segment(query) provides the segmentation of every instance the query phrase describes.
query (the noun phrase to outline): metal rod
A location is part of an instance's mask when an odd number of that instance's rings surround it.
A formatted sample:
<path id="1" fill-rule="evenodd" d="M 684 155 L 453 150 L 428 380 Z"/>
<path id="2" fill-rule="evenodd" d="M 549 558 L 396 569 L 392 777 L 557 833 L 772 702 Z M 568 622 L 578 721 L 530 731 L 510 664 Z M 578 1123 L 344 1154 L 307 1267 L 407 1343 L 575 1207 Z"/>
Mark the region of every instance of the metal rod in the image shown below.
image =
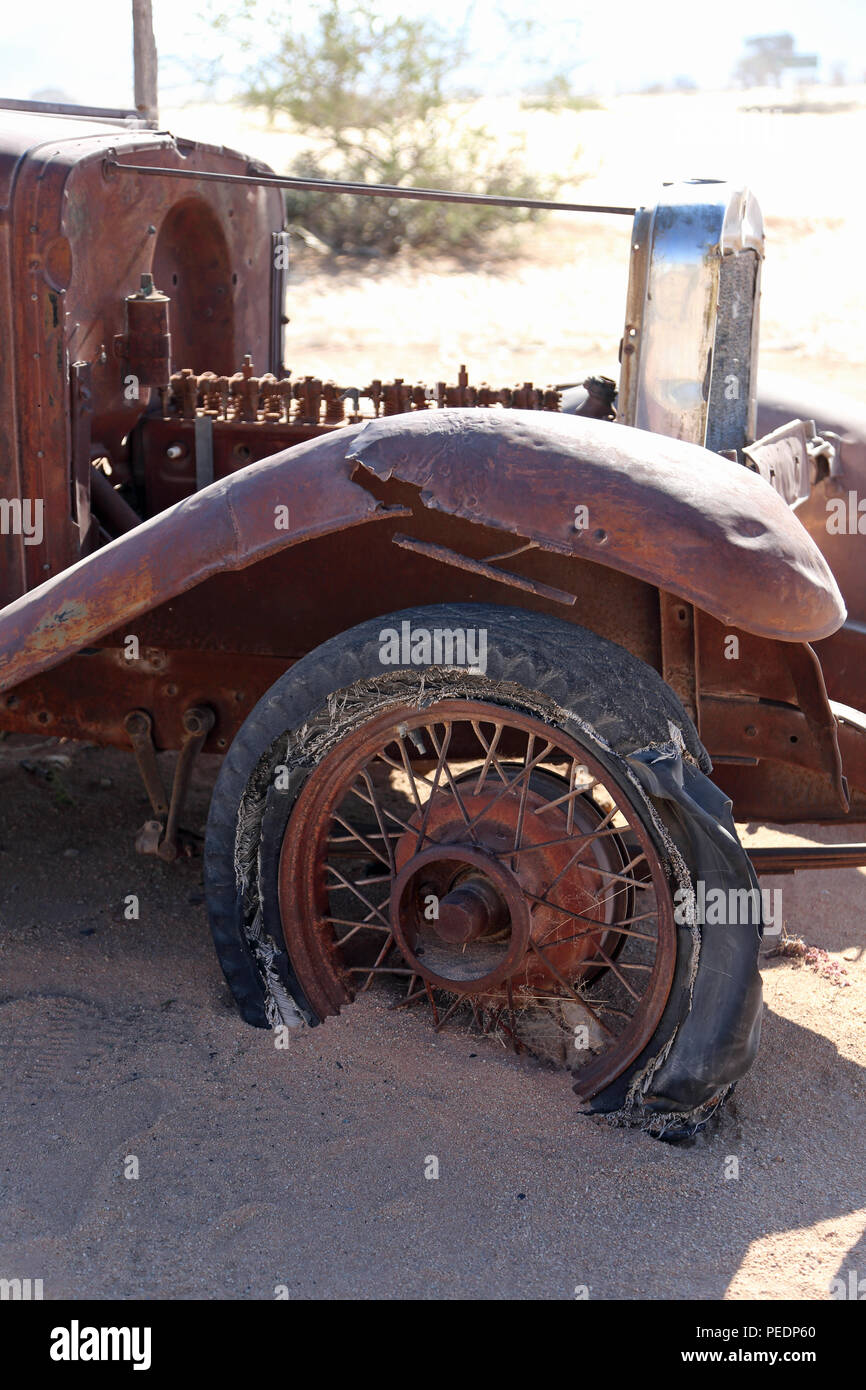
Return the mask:
<path id="1" fill-rule="evenodd" d="M 849 844 L 796 847 L 745 847 L 757 874 L 789 874 L 804 870 L 823 870 L 866 866 L 866 843 L 847 843 Z"/>
<path id="2" fill-rule="evenodd" d="M 73 116 L 77 119 L 97 120 L 106 121 L 125 120 L 138 117 L 138 112 L 132 108 L 118 108 L 87 106 L 70 103 L 61 103 L 10 98 L 0 98 L 0 110 L 22 111 L 35 113 Z"/>
<path id="3" fill-rule="evenodd" d="M 549 211 L 572 211 L 634 216 L 635 207 L 573 203 L 490 195 L 457 193 L 443 190 L 357 183 L 314 179 L 302 179 L 285 176 L 243 175 L 155 166 L 122 163 L 112 156 L 105 161 L 110 168 L 148 175 L 167 176 L 197 180 L 291 188 L 303 191 L 332 191 L 377 197 L 394 197 L 414 200 L 535 209 Z"/>
<path id="4" fill-rule="evenodd" d="M 494 567 L 479 560 L 459 554 L 445 547 L 397 534 L 391 536 L 392 542 L 400 548 L 422 555 L 438 562 L 477 574 L 503 584 L 518 588 L 565 605 L 574 605 L 577 596 L 535 580 Z"/>

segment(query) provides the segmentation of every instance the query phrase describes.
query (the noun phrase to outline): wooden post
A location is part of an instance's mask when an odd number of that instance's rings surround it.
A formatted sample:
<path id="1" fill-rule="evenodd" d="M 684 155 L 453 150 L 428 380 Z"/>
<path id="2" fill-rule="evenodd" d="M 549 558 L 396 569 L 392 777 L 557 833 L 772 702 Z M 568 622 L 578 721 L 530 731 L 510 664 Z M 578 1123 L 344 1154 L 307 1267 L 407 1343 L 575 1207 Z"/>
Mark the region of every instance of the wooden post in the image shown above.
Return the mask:
<path id="1" fill-rule="evenodd" d="M 134 100 L 136 109 L 143 118 L 156 125 L 158 121 L 157 55 L 152 22 L 152 0 L 132 0 L 134 77 Z"/>

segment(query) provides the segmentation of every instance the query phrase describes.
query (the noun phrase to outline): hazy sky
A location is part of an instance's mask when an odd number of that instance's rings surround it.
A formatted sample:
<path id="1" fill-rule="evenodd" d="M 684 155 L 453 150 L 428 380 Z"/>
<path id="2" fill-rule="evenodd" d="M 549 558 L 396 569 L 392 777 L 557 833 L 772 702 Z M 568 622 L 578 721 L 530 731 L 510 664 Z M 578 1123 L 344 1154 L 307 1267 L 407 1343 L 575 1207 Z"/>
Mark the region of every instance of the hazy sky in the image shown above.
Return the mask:
<path id="1" fill-rule="evenodd" d="M 843 63 L 852 80 L 862 80 L 866 71 L 866 0 L 725 0 L 724 6 L 704 0 L 663 0 L 660 5 L 641 0 L 548 0 L 543 7 L 527 5 L 524 0 L 478 0 L 472 8 L 472 44 L 485 57 L 465 76 L 475 84 L 501 90 L 527 74 L 521 60 L 528 54 L 543 66 L 549 51 L 551 71 L 573 60 L 577 85 L 601 93 L 634 88 L 684 75 L 709 88 L 726 83 L 746 36 L 786 30 L 795 34 L 799 51 L 820 54 L 824 76 Z M 25 98 L 46 87 L 62 88 L 74 99 L 94 104 L 129 105 L 132 98 L 131 25 L 129 0 L 39 0 L 38 5 L 5 5 L 0 43 L 0 95 Z M 225 56 L 236 71 L 242 61 L 234 43 L 214 33 L 206 18 L 209 0 L 154 0 L 155 31 L 159 53 L 163 104 L 170 105 L 196 94 L 188 76 L 192 64 Z M 467 11 L 466 3 L 381 0 L 382 13 L 430 11 L 442 22 L 457 28 Z M 286 0 L 266 0 L 280 28 L 309 24 L 310 5 Z M 523 40 L 507 25 L 508 18 L 518 21 L 528 13 L 539 17 L 542 32 Z M 271 29 L 261 22 L 256 28 L 259 50 L 266 53 Z M 231 0 L 212 7 L 232 9 Z"/>

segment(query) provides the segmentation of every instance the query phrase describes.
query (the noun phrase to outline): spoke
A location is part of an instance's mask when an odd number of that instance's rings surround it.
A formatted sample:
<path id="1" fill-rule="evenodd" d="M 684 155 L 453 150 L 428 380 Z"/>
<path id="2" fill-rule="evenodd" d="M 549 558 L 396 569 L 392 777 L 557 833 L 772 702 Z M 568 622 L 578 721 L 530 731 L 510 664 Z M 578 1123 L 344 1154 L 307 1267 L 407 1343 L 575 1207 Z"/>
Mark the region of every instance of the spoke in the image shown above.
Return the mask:
<path id="1" fill-rule="evenodd" d="M 490 744 L 487 743 L 481 731 L 480 721 L 471 720 L 472 727 L 485 753 L 485 760 L 477 780 L 474 792 L 475 797 L 480 795 L 481 789 L 485 780 L 492 760 L 495 767 L 503 783 L 507 783 L 508 779 L 496 754 L 496 750 L 504 725 L 500 723 L 494 723 L 494 736 Z"/>
<path id="2" fill-rule="evenodd" d="M 596 949 L 598 953 L 602 956 L 607 965 L 622 985 L 635 1001 L 639 1002 L 641 996 L 635 992 L 628 983 L 621 975 L 614 961 L 609 957 L 600 944 L 597 944 Z"/>
<path id="3" fill-rule="evenodd" d="M 386 973 L 404 976 L 408 976 L 412 974 L 411 968 L 405 967 L 394 967 L 374 965 L 375 966 L 356 966 L 346 967 L 347 973 L 356 973 L 372 975 L 382 973 Z M 365 985 L 360 992 L 368 986 Z"/>
<path id="4" fill-rule="evenodd" d="M 557 884 L 594 839 L 619 833 L 616 828 L 606 828 L 607 822 L 614 813 L 616 808 L 614 807 L 594 831 L 580 838 L 581 842 L 574 853 L 545 890 L 545 899 Z M 565 840 L 549 842 L 553 845 L 572 842 L 570 836 Z M 543 848 L 543 845 L 525 848 Z M 587 866 L 592 870 L 594 866 Z M 518 849 L 518 853 L 524 851 Z"/>
<path id="5" fill-rule="evenodd" d="M 368 769 L 364 768 L 361 773 L 373 804 L 373 807 L 382 837 L 388 852 L 388 866 L 391 877 L 396 877 L 396 871 L 393 848 L 391 842 L 386 833 L 384 821 L 379 806 Z"/>
<path id="6" fill-rule="evenodd" d="M 621 886 L 617 885 L 612 895 L 600 899 L 597 894 L 586 906 L 588 910 L 596 909 L 601 913 L 605 913 L 609 905 L 614 903 L 623 890 Z M 556 904 L 551 902 L 548 895 L 562 876 L 558 875 L 556 879 L 548 886 L 542 898 L 534 902 L 531 911 L 534 912 L 539 905 L 545 904 L 554 909 L 569 913 L 569 909 L 561 908 Z M 589 922 L 598 922 L 602 925 L 608 925 L 605 917 L 590 917 L 585 914 L 574 913 L 575 918 Z M 656 916 L 654 912 L 647 916 Z"/>
<path id="7" fill-rule="evenodd" d="M 530 937 L 529 945 L 539 957 L 546 969 L 562 986 L 573 1000 L 585 1008 L 590 1014 L 611 1037 L 616 1037 L 615 1033 L 596 1015 L 587 1001 L 578 994 L 552 963 L 534 940 Z"/>
<path id="8" fill-rule="evenodd" d="M 594 862 L 584 866 L 592 872 L 600 874 L 619 882 L 628 887 L 647 891 L 653 887 L 651 882 L 634 879 L 624 874 L 606 869 Z M 548 888 L 547 893 L 552 889 L 562 876 L 562 871 Z M 612 898 L 603 900 L 604 902 L 613 901 L 621 889 L 616 889 Z M 597 898 L 596 903 L 601 902 Z M 541 902 L 547 899 L 540 899 Z"/>
<path id="9" fill-rule="evenodd" d="M 545 1004 L 562 1002 L 562 994 L 550 993 L 535 992 L 523 996 L 533 1003 Z M 595 1008 L 602 1012 L 623 1018 L 630 1022 L 634 1015 L 626 1010 L 615 1007 L 601 1001 L 596 1001 Z M 589 1006 L 585 998 L 581 996 L 580 1003 L 595 1017 L 593 1010 Z"/>
<path id="10" fill-rule="evenodd" d="M 630 886 L 646 891 L 653 887 L 652 882 L 634 880 L 621 874 L 612 876 L 612 871 L 603 870 L 600 866 L 595 866 L 599 873 L 622 880 L 622 887 L 618 884 L 610 895 L 601 898 L 597 895 L 587 906 L 591 908 L 595 907 L 603 910 L 614 903 L 619 896 Z M 648 917 L 657 916 L 657 910 L 643 916 L 623 920 L 623 922 L 642 920 Z M 642 852 L 625 866 L 626 870 L 646 855 Z M 561 875 L 547 888 L 544 901 L 548 901 L 547 896 Z M 611 885 L 605 885 L 603 890 L 605 894 Z M 559 905 L 550 903 L 553 908 Z"/>
<path id="11" fill-rule="evenodd" d="M 506 990 L 510 1022 L 511 1026 L 509 1030 L 515 1053 L 518 1054 L 521 1050 L 521 1045 L 518 1039 L 517 1034 L 512 983 L 510 976 L 506 982 Z"/>
<path id="12" fill-rule="evenodd" d="M 475 834 L 467 812 L 454 780 L 449 764 L 446 760 L 443 765 L 443 770 L 453 797 L 456 802 L 465 826 L 469 831 L 473 841 L 478 846 L 478 840 Z M 435 725 L 431 725 L 428 730 L 437 755 L 441 753 L 435 731 Z M 447 723 L 448 737 L 448 742 L 450 745 L 451 725 Z"/>
<path id="13" fill-rule="evenodd" d="M 384 856 L 382 852 L 378 849 L 359 831 L 335 812 L 333 819 L 358 840 L 370 854 L 374 855 L 377 859 L 390 869 L 390 860 Z"/>
<path id="14" fill-rule="evenodd" d="M 618 873 L 605 869 L 600 866 L 593 866 L 593 871 L 623 883 L 638 890 L 649 891 L 653 886 L 651 882 L 633 879 L 624 873 Z M 646 852 L 642 851 L 624 866 L 625 871 L 630 869 L 642 859 L 646 859 Z"/>
<path id="15" fill-rule="evenodd" d="M 375 754 L 373 761 L 377 759 L 393 770 L 406 772 L 403 762 L 388 756 L 386 750 L 382 749 Z M 410 780 L 414 778 L 416 784 L 432 787 L 430 780 L 410 766 L 409 774 Z M 396 742 L 401 736 L 399 735 L 392 741 Z"/>
<path id="16" fill-rule="evenodd" d="M 554 747 L 553 743 L 547 742 L 544 749 L 529 763 L 525 766 L 515 778 L 509 779 L 505 786 L 499 790 L 495 796 L 471 822 L 471 826 L 475 825 L 505 796 L 516 789 L 519 783 L 527 777 L 532 771 L 548 754 Z"/>
<path id="17" fill-rule="evenodd" d="M 576 799 L 572 797 L 568 804 L 566 827 L 566 831 L 569 836 L 573 833 L 574 811 Z M 577 790 L 577 776 L 579 764 L 576 761 L 572 763 L 569 781 L 569 790 L 573 791 Z"/>
<path id="18" fill-rule="evenodd" d="M 618 884 L 614 888 L 612 893 L 602 898 L 597 895 L 587 904 L 588 909 L 596 908 L 600 911 L 605 911 L 608 907 L 613 905 L 627 888 Z M 631 921 L 638 921 L 657 916 L 657 909 L 639 917 L 622 919 L 623 926 Z M 604 885 L 603 890 L 606 894 L 610 885 Z M 553 885 L 549 885 L 548 892 Z"/>
<path id="19" fill-rule="evenodd" d="M 590 870 L 612 877 L 616 882 L 620 882 L 626 886 L 648 890 L 653 887 L 652 882 L 642 882 L 608 870 L 604 870 L 600 866 L 592 865 Z M 542 897 L 535 897 L 528 892 L 524 894 L 535 902 L 567 913 L 580 919 L 593 920 L 583 918 L 583 914 L 575 913 L 549 900 L 546 894 Z M 601 899 L 597 897 L 590 902 L 587 906 L 602 908 L 615 901 L 617 896 L 624 890 L 620 887 L 616 887 L 612 895 Z M 549 893 L 557 879 L 545 890 Z M 604 885 L 606 890 L 612 885 Z"/>
<path id="20" fill-rule="evenodd" d="M 594 926 L 596 931 L 617 930 L 616 926 L 575 911 L 533 894 L 524 889 L 523 894 L 525 898 L 535 904 L 544 906 L 561 913 L 568 918 L 589 923 Z M 648 916 L 656 916 L 656 913 L 652 913 Z"/>
<path id="21" fill-rule="evenodd" d="M 320 920 L 325 923 L 335 925 L 345 925 L 351 927 L 356 930 L 371 930 L 381 932 L 387 932 L 391 929 L 373 922 L 366 919 L 361 922 L 329 916 L 324 916 Z M 340 939 L 338 944 L 342 944 L 349 938 L 347 936 Z"/>
<path id="22" fill-rule="evenodd" d="M 434 776 L 433 789 L 424 809 L 420 826 L 418 831 L 416 843 L 416 853 L 419 849 L 426 835 L 426 827 L 435 796 L 438 790 L 441 776 L 451 738 L 452 726 L 449 722 L 445 726 L 446 732 L 438 758 L 437 765 Z M 428 733 L 430 733 L 430 728 L 426 725 Z"/>
<path id="23" fill-rule="evenodd" d="M 335 938 L 337 946 L 343 947 L 358 931 L 371 930 L 382 932 L 386 931 L 386 929 L 375 924 L 359 923 L 344 936 L 340 938 Z"/>
<path id="24" fill-rule="evenodd" d="M 513 856 L 567 844 L 573 844 L 580 840 L 590 842 L 595 839 L 618 835 L 621 833 L 617 827 L 589 832 L 584 836 L 578 837 L 567 835 L 550 841 L 524 845 L 515 851 L 512 849 L 496 851 L 491 851 L 496 857 L 503 857 Z M 586 848 L 586 844 L 581 844 L 573 857 L 566 866 L 566 870 L 578 855 Z M 591 864 L 587 867 L 594 868 L 595 866 Z"/>
<path id="25" fill-rule="evenodd" d="M 463 995 L 457 995 L 453 1002 L 435 1026 L 435 1030 L 438 1034 L 445 1024 L 463 1001 Z"/>
<path id="26" fill-rule="evenodd" d="M 374 975 L 378 973 L 394 973 L 405 974 L 410 973 L 408 969 L 383 966 L 385 960 L 394 943 L 394 934 L 390 932 L 372 967 L 370 967 L 368 976 L 360 991 L 362 993 L 369 989 L 372 983 Z"/>
<path id="27" fill-rule="evenodd" d="M 425 989 L 433 1015 L 434 1025 L 438 1027 L 438 1012 L 434 997 L 429 982 L 425 981 Z"/>
<path id="28" fill-rule="evenodd" d="M 354 834 L 347 836 L 336 836 L 330 837 L 326 843 L 326 848 L 350 844 L 354 844 L 356 838 Z M 385 836 L 385 840 L 389 840 L 399 841 L 400 835 L 396 832 L 392 832 Z M 376 834 L 371 832 L 368 838 L 372 840 L 376 840 L 384 837 Z"/>
<path id="29" fill-rule="evenodd" d="M 541 942 L 542 945 L 561 946 L 583 938 L 601 933 L 603 934 L 612 933 L 621 936 L 657 943 L 657 937 L 646 934 L 623 929 L 616 925 L 599 922 L 594 929 L 588 928 L 563 938 L 552 939 L 552 933 L 556 932 L 559 926 L 554 926 Z M 657 914 L 649 914 L 650 917 Z"/>
<path id="30" fill-rule="evenodd" d="M 411 1006 L 414 1002 L 426 997 L 426 987 L 407 995 L 402 999 L 394 1002 L 389 1006 L 389 1010 L 392 1011 Z"/>
<path id="31" fill-rule="evenodd" d="M 418 791 L 415 774 L 406 750 L 402 733 L 397 733 L 398 744 L 404 773 L 409 781 L 413 799 L 418 813 L 423 815 L 423 810 Z"/>
<path id="32" fill-rule="evenodd" d="M 658 917 L 658 908 L 652 911 L 621 919 L 620 921 L 608 924 L 610 930 L 620 931 L 622 927 L 630 926 L 630 925 L 644 921 L 651 920 Z M 637 933 L 621 933 L 625 934 L 640 935 Z M 657 939 L 655 937 L 646 939 Z"/>
<path id="33" fill-rule="evenodd" d="M 390 932 L 390 924 L 380 908 L 389 900 L 390 896 L 378 907 L 369 901 L 366 895 L 362 894 L 354 884 L 347 879 L 332 864 L 327 863 L 324 868 L 331 872 L 347 890 L 353 893 L 367 908 L 371 914 L 379 917 Z"/>
<path id="34" fill-rule="evenodd" d="M 529 778 L 524 780 L 521 790 L 511 864 L 512 870 L 516 870 L 516 852 L 520 848 L 522 839 L 527 799 L 529 794 Z M 525 766 L 531 763 L 532 753 L 535 743 L 535 734 L 528 734 L 526 752 L 524 761 Z"/>
<path id="35" fill-rule="evenodd" d="M 536 814 L 543 814 L 550 810 L 558 807 L 564 803 L 571 803 L 577 798 L 584 795 L 594 787 L 600 785 L 599 779 L 595 778 L 589 782 L 573 789 L 559 797 L 547 802 L 537 809 Z"/>
<path id="36" fill-rule="evenodd" d="M 409 825 L 392 812 L 386 807 L 382 807 L 383 814 L 400 827 L 403 832 L 414 833 Z M 357 786 L 353 786 L 350 790 L 350 794 L 354 795 L 365 804 L 373 808 L 373 803 L 358 790 Z M 388 837 L 390 839 L 396 839 L 400 837 L 393 835 Z"/>
<path id="37" fill-rule="evenodd" d="M 613 1006 L 601 1001 L 596 1001 L 595 1006 L 601 1012 L 626 1019 L 629 1023 L 633 1020 L 634 1015 L 626 1010 Z M 589 1011 L 595 1017 L 597 1017 L 584 997 L 581 1002 Z"/>
<path id="38" fill-rule="evenodd" d="M 416 828 L 411 826 L 383 805 L 382 814 L 399 826 L 402 831 L 411 835 L 418 836 L 419 832 Z M 355 787 L 349 790 L 364 803 L 374 809 L 373 803 Z M 422 838 L 428 839 L 431 844 L 438 844 L 435 839 L 424 832 Z M 387 838 L 390 840 L 399 840 L 400 836 L 395 833 Z M 428 801 L 425 811 L 425 817 L 430 803 Z M 373 835 L 371 839 L 376 840 L 379 836 Z M 416 852 L 420 842 L 420 838 L 416 844 Z"/>

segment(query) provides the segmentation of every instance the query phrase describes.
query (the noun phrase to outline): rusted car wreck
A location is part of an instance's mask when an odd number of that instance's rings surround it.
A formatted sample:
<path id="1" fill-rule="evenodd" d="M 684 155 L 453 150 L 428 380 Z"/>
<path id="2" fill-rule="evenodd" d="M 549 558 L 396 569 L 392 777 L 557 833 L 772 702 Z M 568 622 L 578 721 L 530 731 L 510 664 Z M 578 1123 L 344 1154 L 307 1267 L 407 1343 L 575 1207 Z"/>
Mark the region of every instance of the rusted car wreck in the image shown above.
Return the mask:
<path id="1" fill-rule="evenodd" d="M 153 131 L 123 113 L 21 109 L 0 109 L 0 521 L 0 728 L 118 745 L 134 752 L 153 808 L 138 847 L 170 859 L 184 849 L 183 800 L 197 752 L 225 754 L 213 797 L 205 850 L 206 901 L 220 961 L 245 1019 L 267 1027 L 316 1023 L 374 986 L 442 1028 L 453 1016 L 570 1067 L 577 1093 L 590 1108 L 673 1135 L 705 1122 L 754 1059 L 760 1026 L 758 873 L 866 861 L 862 844 L 745 854 L 733 827 L 736 819 L 857 823 L 866 819 L 866 725 L 862 713 L 866 610 L 855 506 L 866 484 L 864 439 L 830 419 L 786 423 L 755 444 L 757 319 L 763 234 L 753 197 L 711 181 L 670 187 L 655 207 L 610 210 L 634 216 L 619 384 L 592 377 L 578 391 L 450 383 L 327 382 L 287 372 L 283 360 L 286 247 L 281 181 L 246 156 Z M 854 528 L 827 530 L 828 503 L 855 496 Z M 172 786 L 162 787 L 157 751 L 178 750 Z"/>

